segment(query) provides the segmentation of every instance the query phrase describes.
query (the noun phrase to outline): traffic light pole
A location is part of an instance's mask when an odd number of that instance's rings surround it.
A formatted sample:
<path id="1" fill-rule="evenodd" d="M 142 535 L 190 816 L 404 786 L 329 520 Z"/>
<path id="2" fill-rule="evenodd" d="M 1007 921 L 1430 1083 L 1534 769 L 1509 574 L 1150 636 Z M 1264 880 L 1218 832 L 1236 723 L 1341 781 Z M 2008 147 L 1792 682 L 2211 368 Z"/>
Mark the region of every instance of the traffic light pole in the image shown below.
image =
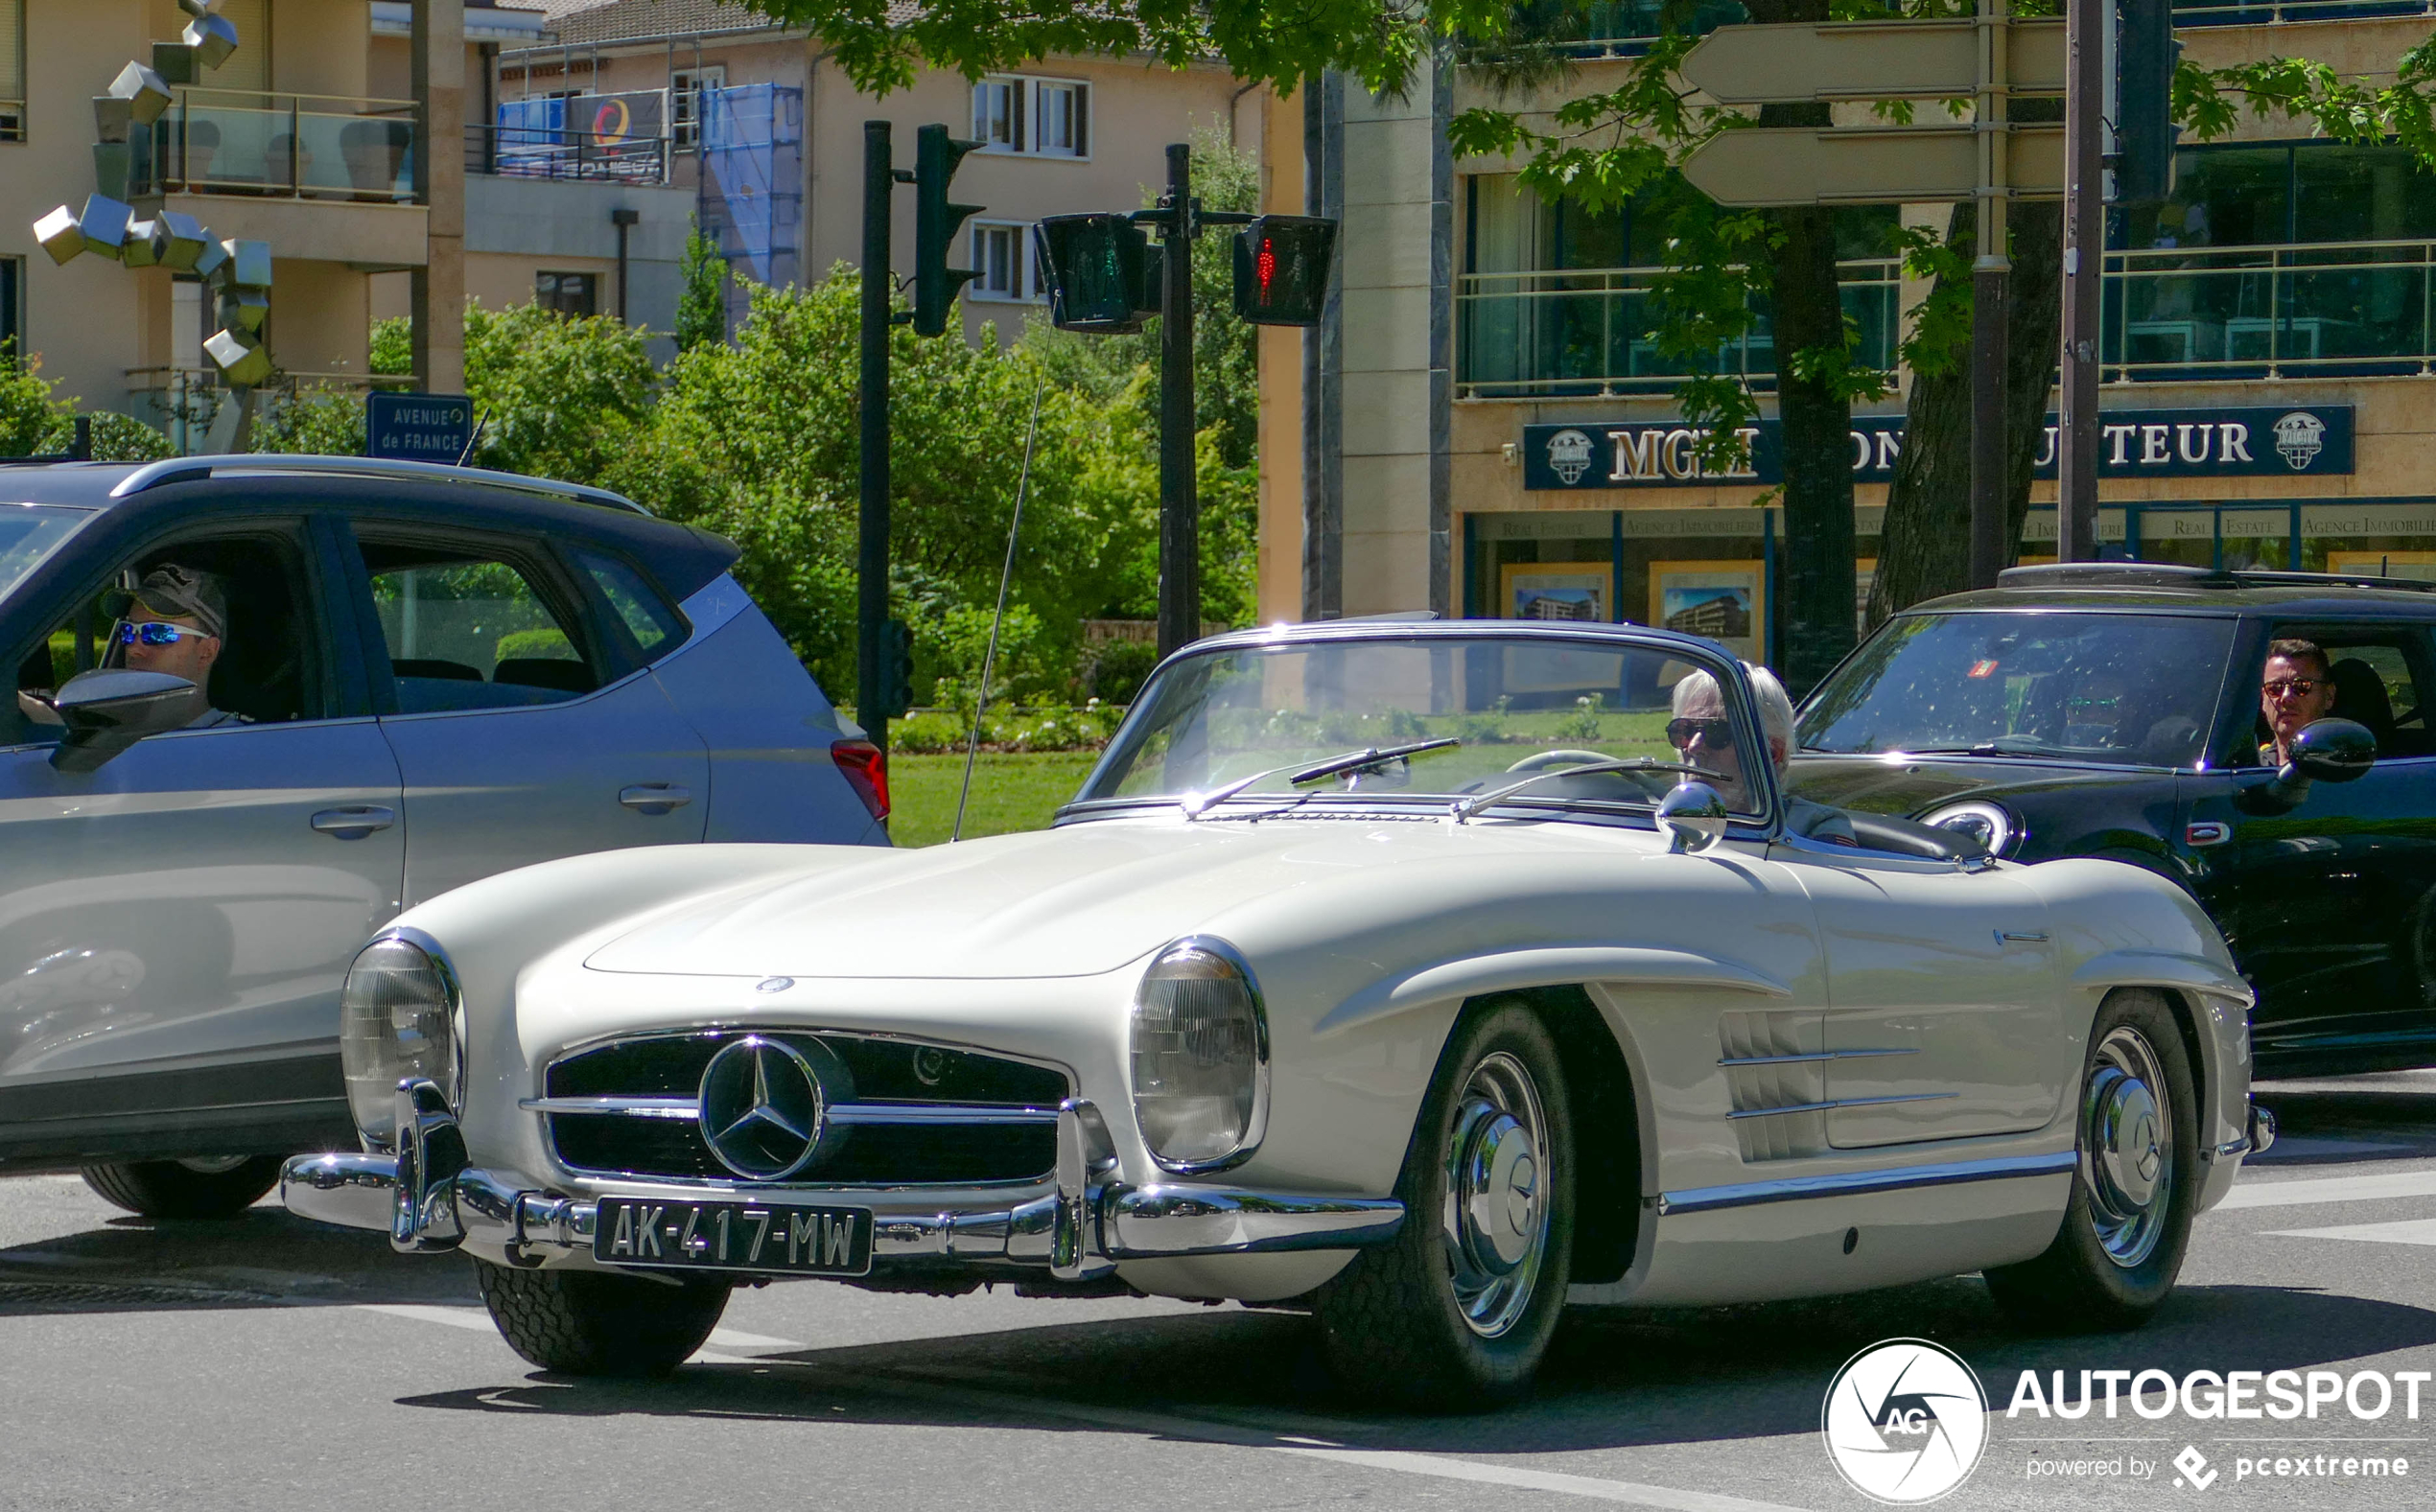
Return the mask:
<path id="1" fill-rule="evenodd" d="M 884 752 L 887 748 L 888 610 L 890 508 L 889 360 L 892 288 L 890 221 L 895 179 L 890 122 L 865 122 L 864 205 L 860 302 L 858 581 L 857 630 L 857 716 L 871 741 Z"/>
<path id="2" fill-rule="evenodd" d="M 1991 587 L 2010 559 L 2007 418 L 2009 246 L 2007 231 L 2008 151 L 2001 124 L 2006 117 L 2008 0 L 1978 0 L 1979 86 L 1977 97 L 1979 163 L 1971 350 L 1970 574 L 1973 588 Z"/>
<path id="3" fill-rule="evenodd" d="M 1198 502 L 1195 459 L 1194 327 L 1192 249 L 1197 210 L 1191 196 L 1189 145 L 1173 143 L 1167 147 L 1168 187 L 1162 208 L 1166 209 L 1161 308 L 1159 475 L 1160 507 L 1158 651 L 1162 658 L 1198 638 L 1201 618 Z"/>
<path id="4" fill-rule="evenodd" d="M 2109 0 L 2068 0 L 2065 193 L 2063 244 L 2062 336 L 2058 426 L 2058 561 L 2071 562 L 2095 560 L 2098 450 L 2100 442 L 2097 350 L 2099 332 L 2104 201 L 2102 173 L 2105 31 L 2112 21 Z"/>

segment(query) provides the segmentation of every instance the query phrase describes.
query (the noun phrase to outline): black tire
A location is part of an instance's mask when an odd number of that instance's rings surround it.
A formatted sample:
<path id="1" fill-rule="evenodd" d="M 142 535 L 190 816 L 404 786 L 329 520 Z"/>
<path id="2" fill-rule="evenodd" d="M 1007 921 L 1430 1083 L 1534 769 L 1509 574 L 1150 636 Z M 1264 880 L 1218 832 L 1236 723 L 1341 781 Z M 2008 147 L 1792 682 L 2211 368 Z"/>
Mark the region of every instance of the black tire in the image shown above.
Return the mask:
<path id="1" fill-rule="evenodd" d="M 277 1185 L 284 1156 L 257 1156 L 235 1161 L 209 1159 L 95 1163 L 81 1167 L 82 1179 L 97 1194 L 117 1206 L 146 1218 L 182 1220 L 225 1220 L 242 1214 Z"/>
<path id="2" fill-rule="evenodd" d="M 646 1377 L 670 1374 L 700 1347 L 721 1319 L 731 1290 L 727 1283 L 691 1280 L 673 1285 L 647 1278 L 572 1269 L 521 1269 L 474 1261 L 483 1301 L 502 1336 L 520 1356 L 544 1370 L 584 1376 Z"/>
<path id="3" fill-rule="evenodd" d="M 2200 1162 L 2197 1085 L 2177 1017 L 2162 992 L 2151 989 L 2119 989 L 2105 999 L 2094 1020 L 2075 1118 L 2079 1161 L 2062 1225 L 2047 1251 L 2028 1261 L 1986 1271 L 1986 1281 L 2001 1310 L 2025 1328 L 2050 1333 L 2116 1332 L 2139 1327 L 2167 1299 L 2178 1277 L 2206 1174 Z M 2117 1123 L 2125 1123 L 2121 1099 L 2109 1090 L 2121 1085 L 2123 1048 L 2134 1042 L 2145 1047 L 2166 1091 L 2165 1119 L 2150 1118 L 2157 1133 L 2169 1133 L 2167 1178 L 2143 1200 L 2129 1199 L 2109 1175 L 2099 1133 L 2111 1106 Z"/>
<path id="4" fill-rule="evenodd" d="M 1554 1040 L 1538 1017 L 1520 1000 L 1506 999 L 1472 1010 L 1460 1020 L 1443 1052 L 1412 1137 L 1396 1189 L 1408 1216 L 1395 1241 L 1363 1252 L 1313 1297 L 1324 1356 L 1341 1384 L 1359 1394 L 1395 1407 L 1441 1411 L 1483 1411 L 1526 1392 L 1559 1320 L 1570 1272 L 1575 1171 L 1571 1113 L 1563 1072 Z M 1537 1197 L 1524 1196 L 1531 1222 L 1515 1223 L 1509 1234 L 1538 1223 L 1537 1246 L 1501 1277 L 1470 1257 L 1490 1237 L 1466 1220 L 1449 1192 L 1461 1189 L 1460 1161 L 1496 1160 L 1485 1142 L 1497 1136 L 1497 1085 L 1482 1095 L 1480 1079 L 1493 1072 L 1502 1083 L 1518 1071 L 1527 1079 L 1547 1139 L 1526 1142 L 1534 1172 L 1503 1190 L 1510 1214 L 1515 1191 L 1527 1180 Z M 1520 1275 L 1520 1297 L 1509 1287 Z"/>

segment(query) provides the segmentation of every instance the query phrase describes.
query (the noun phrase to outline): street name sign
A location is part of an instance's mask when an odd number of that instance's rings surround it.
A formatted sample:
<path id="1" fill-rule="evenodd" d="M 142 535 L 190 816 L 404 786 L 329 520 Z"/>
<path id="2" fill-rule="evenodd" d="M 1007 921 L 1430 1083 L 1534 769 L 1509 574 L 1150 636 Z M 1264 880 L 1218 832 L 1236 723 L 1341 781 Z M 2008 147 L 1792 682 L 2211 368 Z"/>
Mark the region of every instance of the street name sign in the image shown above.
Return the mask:
<path id="1" fill-rule="evenodd" d="M 1687 53 L 1678 70 L 1685 81 L 1723 104 L 1746 104 L 1966 98 L 1979 88 L 1979 22 L 1967 19 L 1733 25 L 1718 29 Z M 2061 18 L 2011 19 L 2005 26 L 2005 87 L 2010 94 L 2062 94 L 2066 83 L 2065 26 Z"/>
<path id="2" fill-rule="evenodd" d="M 1842 202 L 1930 202 L 1972 199 L 1981 181 L 1978 128 L 1966 126 L 1871 128 L 1754 128 L 1721 131 L 1687 158 L 1680 169 L 1687 180 L 1722 204 L 1738 207 L 1829 204 Z M 2001 139 L 2005 157 L 2004 182 L 2013 198 L 2058 198 L 2064 188 L 2064 139 L 2061 126 L 2012 123 Z"/>
<path id="3" fill-rule="evenodd" d="M 464 396 L 410 392 L 375 391 L 368 396 L 365 455 L 370 457 L 457 464 L 472 440 L 473 417 L 471 400 Z"/>

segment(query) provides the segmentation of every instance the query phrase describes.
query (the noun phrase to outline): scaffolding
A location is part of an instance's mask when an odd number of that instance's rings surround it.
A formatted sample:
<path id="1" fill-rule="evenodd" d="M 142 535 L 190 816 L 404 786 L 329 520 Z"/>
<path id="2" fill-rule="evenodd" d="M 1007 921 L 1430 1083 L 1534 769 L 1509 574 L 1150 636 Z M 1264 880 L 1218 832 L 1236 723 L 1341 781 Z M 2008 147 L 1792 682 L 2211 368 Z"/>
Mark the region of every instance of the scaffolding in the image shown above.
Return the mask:
<path id="1" fill-rule="evenodd" d="M 731 272 L 727 296 L 730 328 L 739 321 L 749 307 L 749 281 L 775 286 L 799 282 L 803 198 L 803 89 L 761 82 L 701 91 L 697 222 L 704 236 L 717 246 Z"/>

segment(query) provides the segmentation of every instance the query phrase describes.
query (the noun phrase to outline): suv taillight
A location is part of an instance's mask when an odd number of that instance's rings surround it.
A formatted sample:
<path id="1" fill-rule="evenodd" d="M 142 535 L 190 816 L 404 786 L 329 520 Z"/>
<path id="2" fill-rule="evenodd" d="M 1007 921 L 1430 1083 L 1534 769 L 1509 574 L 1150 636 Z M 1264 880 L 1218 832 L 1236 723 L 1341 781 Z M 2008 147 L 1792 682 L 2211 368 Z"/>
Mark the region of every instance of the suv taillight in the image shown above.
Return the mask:
<path id="1" fill-rule="evenodd" d="M 867 740 L 839 740 L 832 744 L 831 753 L 838 768 L 869 809 L 875 821 L 886 821 L 891 808 L 884 752 Z"/>

